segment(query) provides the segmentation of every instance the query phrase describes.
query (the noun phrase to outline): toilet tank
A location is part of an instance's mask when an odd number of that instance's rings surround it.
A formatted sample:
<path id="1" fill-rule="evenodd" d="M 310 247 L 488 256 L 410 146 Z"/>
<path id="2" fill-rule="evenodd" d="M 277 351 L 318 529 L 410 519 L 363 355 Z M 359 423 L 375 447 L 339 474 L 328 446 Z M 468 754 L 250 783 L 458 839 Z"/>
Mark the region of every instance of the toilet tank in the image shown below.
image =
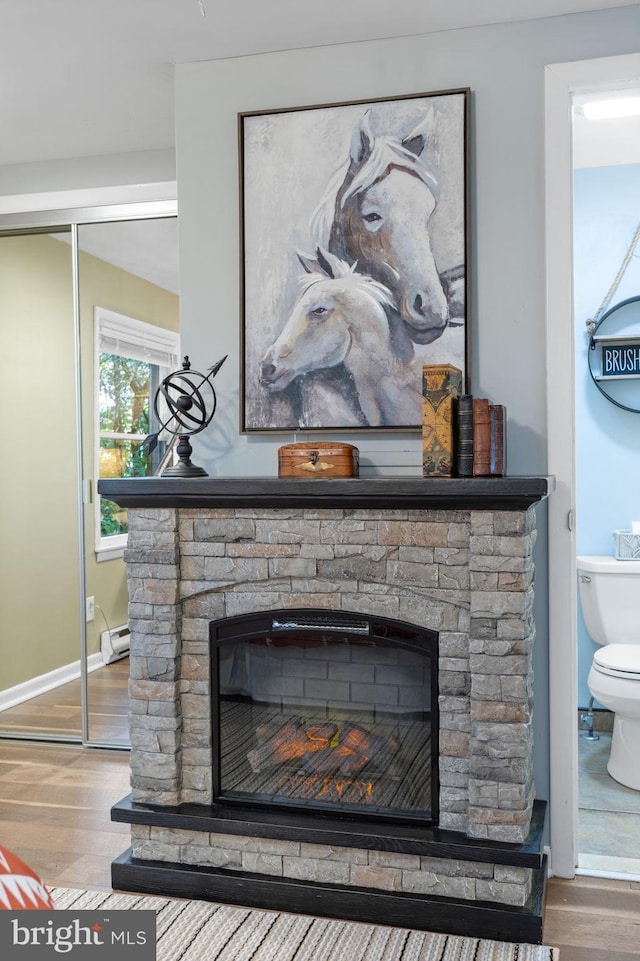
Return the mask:
<path id="1" fill-rule="evenodd" d="M 601 645 L 615 643 L 640 643 L 640 561 L 623 561 L 607 556 L 577 556 L 577 565 L 580 602 L 587 631 L 592 640 Z"/>

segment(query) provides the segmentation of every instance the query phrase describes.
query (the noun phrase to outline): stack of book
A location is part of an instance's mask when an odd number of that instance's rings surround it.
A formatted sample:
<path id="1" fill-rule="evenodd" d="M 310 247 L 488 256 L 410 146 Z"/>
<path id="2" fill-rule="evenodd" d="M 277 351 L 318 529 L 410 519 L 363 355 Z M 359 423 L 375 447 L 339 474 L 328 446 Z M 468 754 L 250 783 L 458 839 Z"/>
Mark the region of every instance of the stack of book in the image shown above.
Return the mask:
<path id="1" fill-rule="evenodd" d="M 451 365 L 428 365 L 423 368 L 423 476 L 501 476 L 505 474 L 506 413 L 504 405 L 490 403 L 488 399 L 462 393 L 462 372 Z"/>
<path id="2" fill-rule="evenodd" d="M 504 405 L 490 403 L 487 398 L 476 398 L 469 394 L 463 394 L 457 398 L 454 422 L 455 476 L 469 477 L 474 476 L 501 476 L 505 474 L 506 411 Z"/>

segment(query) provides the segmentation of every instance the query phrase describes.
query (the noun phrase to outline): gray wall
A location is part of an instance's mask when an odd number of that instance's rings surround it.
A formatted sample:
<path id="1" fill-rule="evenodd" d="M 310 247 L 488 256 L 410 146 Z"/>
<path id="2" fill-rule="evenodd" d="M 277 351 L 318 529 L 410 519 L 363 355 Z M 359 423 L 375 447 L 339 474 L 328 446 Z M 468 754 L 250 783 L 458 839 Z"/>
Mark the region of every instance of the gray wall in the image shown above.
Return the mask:
<path id="1" fill-rule="evenodd" d="M 511 474 L 544 473 L 546 467 L 544 225 L 544 65 L 635 52 L 640 32 L 639 5 L 600 12 L 395 39 L 300 50 L 179 66 L 176 70 L 177 156 L 182 288 L 181 311 L 183 346 L 199 369 L 228 352 L 230 358 L 217 377 L 220 410 L 212 427 L 196 446 L 196 460 L 215 475 L 275 475 L 277 447 L 294 439 L 291 434 L 239 436 L 239 246 L 237 112 L 401 95 L 470 86 L 471 90 L 471 382 L 473 392 L 506 404 L 508 413 L 508 466 Z M 537 609 L 536 780 L 538 797 L 548 797 L 548 657 L 545 510 L 540 511 L 543 527 L 538 544 Z M 389 464 L 418 465 L 419 437 L 415 434 L 354 434 L 343 438 L 360 446 L 369 462 L 387 470 Z"/>

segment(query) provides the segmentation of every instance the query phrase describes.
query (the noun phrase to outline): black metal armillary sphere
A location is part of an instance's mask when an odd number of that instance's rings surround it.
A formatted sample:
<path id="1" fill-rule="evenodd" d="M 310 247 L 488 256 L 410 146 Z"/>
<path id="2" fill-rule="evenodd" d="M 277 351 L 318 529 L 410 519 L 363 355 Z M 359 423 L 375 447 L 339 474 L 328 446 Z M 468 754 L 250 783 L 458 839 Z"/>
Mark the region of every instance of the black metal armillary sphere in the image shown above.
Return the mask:
<path id="1" fill-rule="evenodd" d="M 205 429 L 210 423 L 216 411 L 217 401 L 215 390 L 211 382 L 229 355 L 225 356 L 211 367 L 207 375 L 191 369 L 189 357 L 185 356 L 182 368 L 169 374 L 162 381 L 156 392 L 154 403 L 154 410 L 160 426 L 158 431 L 146 437 L 142 445 L 148 447 L 151 453 L 157 445 L 159 434 L 164 430 L 180 439 L 176 449 L 180 460 L 175 466 L 165 468 L 162 472 L 162 476 L 171 477 L 190 477 L 207 476 L 207 472 L 201 467 L 192 464 L 191 459 L 192 449 L 189 438 Z M 169 412 L 169 416 L 163 423 L 160 408 L 161 397 Z"/>

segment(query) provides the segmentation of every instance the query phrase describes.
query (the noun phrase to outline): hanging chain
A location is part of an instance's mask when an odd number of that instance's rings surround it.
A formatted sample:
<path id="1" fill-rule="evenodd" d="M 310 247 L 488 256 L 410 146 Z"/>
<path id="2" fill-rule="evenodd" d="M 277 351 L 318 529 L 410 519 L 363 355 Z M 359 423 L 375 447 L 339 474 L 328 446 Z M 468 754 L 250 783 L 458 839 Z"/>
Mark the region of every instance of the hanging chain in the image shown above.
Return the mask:
<path id="1" fill-rule="evenodd" d="M 593 318 L 589 318 L 586 322 L 588 336 L 591 337 L 599 321 L 600 317 L 607 307 L 614 295 L 621 281 L 637 245 L 640 240 L 640 223 L 639 223 L 627 252 L 624 258 L 616 276 L 596 313 Z"/>

